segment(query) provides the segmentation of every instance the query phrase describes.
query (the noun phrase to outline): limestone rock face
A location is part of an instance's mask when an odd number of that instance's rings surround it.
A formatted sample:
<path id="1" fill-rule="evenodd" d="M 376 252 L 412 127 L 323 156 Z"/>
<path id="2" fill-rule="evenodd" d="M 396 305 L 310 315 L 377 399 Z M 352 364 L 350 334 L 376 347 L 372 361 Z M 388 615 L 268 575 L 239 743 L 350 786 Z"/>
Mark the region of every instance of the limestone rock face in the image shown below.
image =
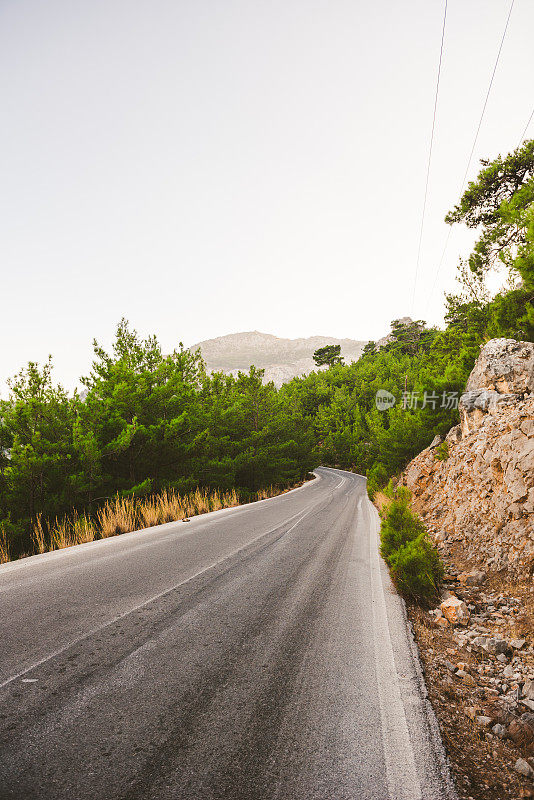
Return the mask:
<path id="1" fill-rule="evenodd" d="M 496 391 L 501 394 L 522 394 L 534 392 L 534 344 L 529 342 L 519 342 L 514 339 L 492 339 L 485 344 L 467 382 L 466 391 L 485 388 Z"/>
<path id="2" fill-rule="evenodd" d="M 468 381 L 466 393 L 461 397 L 459 405 L 461 424 L 447 434 L 448 456 L 444 461 L 438 459 L 434 448 L 427 448 L 408 465 L 401 481 L 412 490 L 415 508 L 421 515 L 443 550 L 460 549 L 470 565 L 486 572 L 506 570 L 517 577 L 528 577 L 534 573 L 534 344 L 498 338 L 485 345 Z"/>

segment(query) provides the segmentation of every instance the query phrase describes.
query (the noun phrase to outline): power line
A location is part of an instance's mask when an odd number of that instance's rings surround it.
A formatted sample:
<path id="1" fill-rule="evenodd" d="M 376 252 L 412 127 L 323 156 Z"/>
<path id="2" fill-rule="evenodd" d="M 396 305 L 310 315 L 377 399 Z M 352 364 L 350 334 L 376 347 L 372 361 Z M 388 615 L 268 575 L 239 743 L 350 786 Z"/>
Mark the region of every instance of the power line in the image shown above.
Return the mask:
<path id="1" fill-rule="evenodd" d="M 419 236 L 418 248 L 412 298 L 412 315 L 414 310 L 416 286 L 420 261 L 423 233 L 428 193 L 429 179 L 433 146 L 435 128 L 441 71 L 444 43 L 448 0 L 445 0 L 440 52 L 435 94 L 432 125 L 426 175 L 426 179 L 423 205 Z"/>
<path id="2" fill-rule="evenodd" d="M 490 94 L 496 72 L 509 23 L 515 0 L 512 0 L 498 52 L 484 104 L 473 143 L 469 158 L 462 183 L 460 193 L 460 197 L 465 186 L 469 169 L 474 152 L 480 130 Z"/>
<path id="3" fill-rule="evenodd" d="M 522 144 L 525 139 L 526 134 L 530 124 L 534 116 L 534 107 L 524 130 L 523 131 L 521 138 L 519 142 L 518 147 Z"/>
<path id="4" fill-rule="evenodd" d="M 515 0 L 511 0 L 511 4 L 509 10 L 494 66 L 480 117 L 465 171 L 459 195 L 462 196 L 466 183 L 469 170 L 485 113 L 503 46 Z M 440 270 L 443 263 L 449 240 L 451 235 L 452 228 L 450 225 L 449 228 L 440 260 L 436 271 L 433 285 L 427 301 L 427 309 L 435 289 Z M 530 123 L 531 115 L 527 128 Z"/>

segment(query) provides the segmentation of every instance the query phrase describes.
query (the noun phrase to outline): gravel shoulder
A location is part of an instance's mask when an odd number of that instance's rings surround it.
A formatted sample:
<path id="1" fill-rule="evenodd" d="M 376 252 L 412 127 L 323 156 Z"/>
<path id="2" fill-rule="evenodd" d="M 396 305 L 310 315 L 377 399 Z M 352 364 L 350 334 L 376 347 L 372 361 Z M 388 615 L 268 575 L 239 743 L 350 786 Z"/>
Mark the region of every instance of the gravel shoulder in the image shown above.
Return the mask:
<path id="1" fill-rule="evenodd" d="M 413 607 L 408 609 L 420 654 L 430 701 L 437 717 L 460 797 L 464 800 L 506 800 L 514 798 L 534 798 L 534 693 L 533 600 L 532 587 L 526 583 L 507 583 L 498 578 L 490 578 L 464 561 L 460 548 L 444 557 L 447 570 L 443 605 L 429 612 Z M 461 607 L 453 599 L 463 601 Z M 457 606 L 458 613 L 449 610 Z"/>

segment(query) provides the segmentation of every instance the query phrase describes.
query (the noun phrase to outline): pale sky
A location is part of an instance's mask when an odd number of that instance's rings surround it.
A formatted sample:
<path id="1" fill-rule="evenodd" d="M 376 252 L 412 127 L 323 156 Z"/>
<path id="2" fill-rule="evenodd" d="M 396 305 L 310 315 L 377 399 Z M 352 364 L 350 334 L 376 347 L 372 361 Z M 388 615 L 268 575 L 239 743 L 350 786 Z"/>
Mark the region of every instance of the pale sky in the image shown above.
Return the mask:
<path id="1" fill-rule="evenodd" d="M 391 319 L 409 314 L 436 324 L 442 319 L 443 291 L 453 289 L 458 257 L 469 253 L 471 234 L 454 229 L 434 295 L 429 296 L 448 230 L 442 218 L 457 200 L 510 5 L 509 0 L 449 0 L 429 195 L 415 306 L 412 314 L 412 296 L 443 15 L 444 0 L 270 0 L 181 0 L 0 0 L 0 183 L 1 352 L 0 385 L 28 361 L 54 356 L 55 376 L 71 389 L 89 368 L 93 336 L 108 347 L 117 322 L 125 315 L 142 334 L 157 333 L 165 349 L 237 331 L 258 330 L 292 338 L 316 334 L 372 340 L 386 334 Z M 534 105 L 534 0 L 516 0 L 470 172 L 475 177 L 480 157 L 492 158 L 516 147 Z"/>

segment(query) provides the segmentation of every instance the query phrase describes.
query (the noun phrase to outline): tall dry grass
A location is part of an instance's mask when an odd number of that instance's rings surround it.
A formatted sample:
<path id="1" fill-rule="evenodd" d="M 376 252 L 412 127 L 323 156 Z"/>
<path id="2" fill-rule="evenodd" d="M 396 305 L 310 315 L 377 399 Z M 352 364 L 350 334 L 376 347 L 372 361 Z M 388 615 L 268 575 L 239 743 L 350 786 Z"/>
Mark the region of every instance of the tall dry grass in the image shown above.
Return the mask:
<path id="1" fill-rule="evenodd" d="M 4 528 L 0 526 L 0 563 L 7 563 L 10 559 L 9 547 L 6 533 Z"/>
<path id="2" fill-rule="evenodd" d="M 143 529 L 238 505 L 242 502 L 238 492 L 234 489 L 226 492 L 212 491 L 197 489 L 193 492 L 182 496 L 171 489 L 165 489 L 160 493 L 144 498 L 126 497 L 109 499 L 98 511 L 95 519 L 83 514 L 74 513 L 52 523 L 45 521 L 38 514 L 32 533 L 34 552 L 41 553 Z M 246 500 L 260 500 L 279 494 L 282 490 L 271 486 L 258 492 Z M 5 533 L 0 530 L 0 562 L 10 560 Z"/>
<path id="3" fill-rule="evenodd" d="M 42 514 L 37 514 L 36 522 L 33 527 L 32 537 L 35 553 L 44 553 L 48 549 L 47 544 L 47 540 L 45 530 L 42 519 Z"/>

